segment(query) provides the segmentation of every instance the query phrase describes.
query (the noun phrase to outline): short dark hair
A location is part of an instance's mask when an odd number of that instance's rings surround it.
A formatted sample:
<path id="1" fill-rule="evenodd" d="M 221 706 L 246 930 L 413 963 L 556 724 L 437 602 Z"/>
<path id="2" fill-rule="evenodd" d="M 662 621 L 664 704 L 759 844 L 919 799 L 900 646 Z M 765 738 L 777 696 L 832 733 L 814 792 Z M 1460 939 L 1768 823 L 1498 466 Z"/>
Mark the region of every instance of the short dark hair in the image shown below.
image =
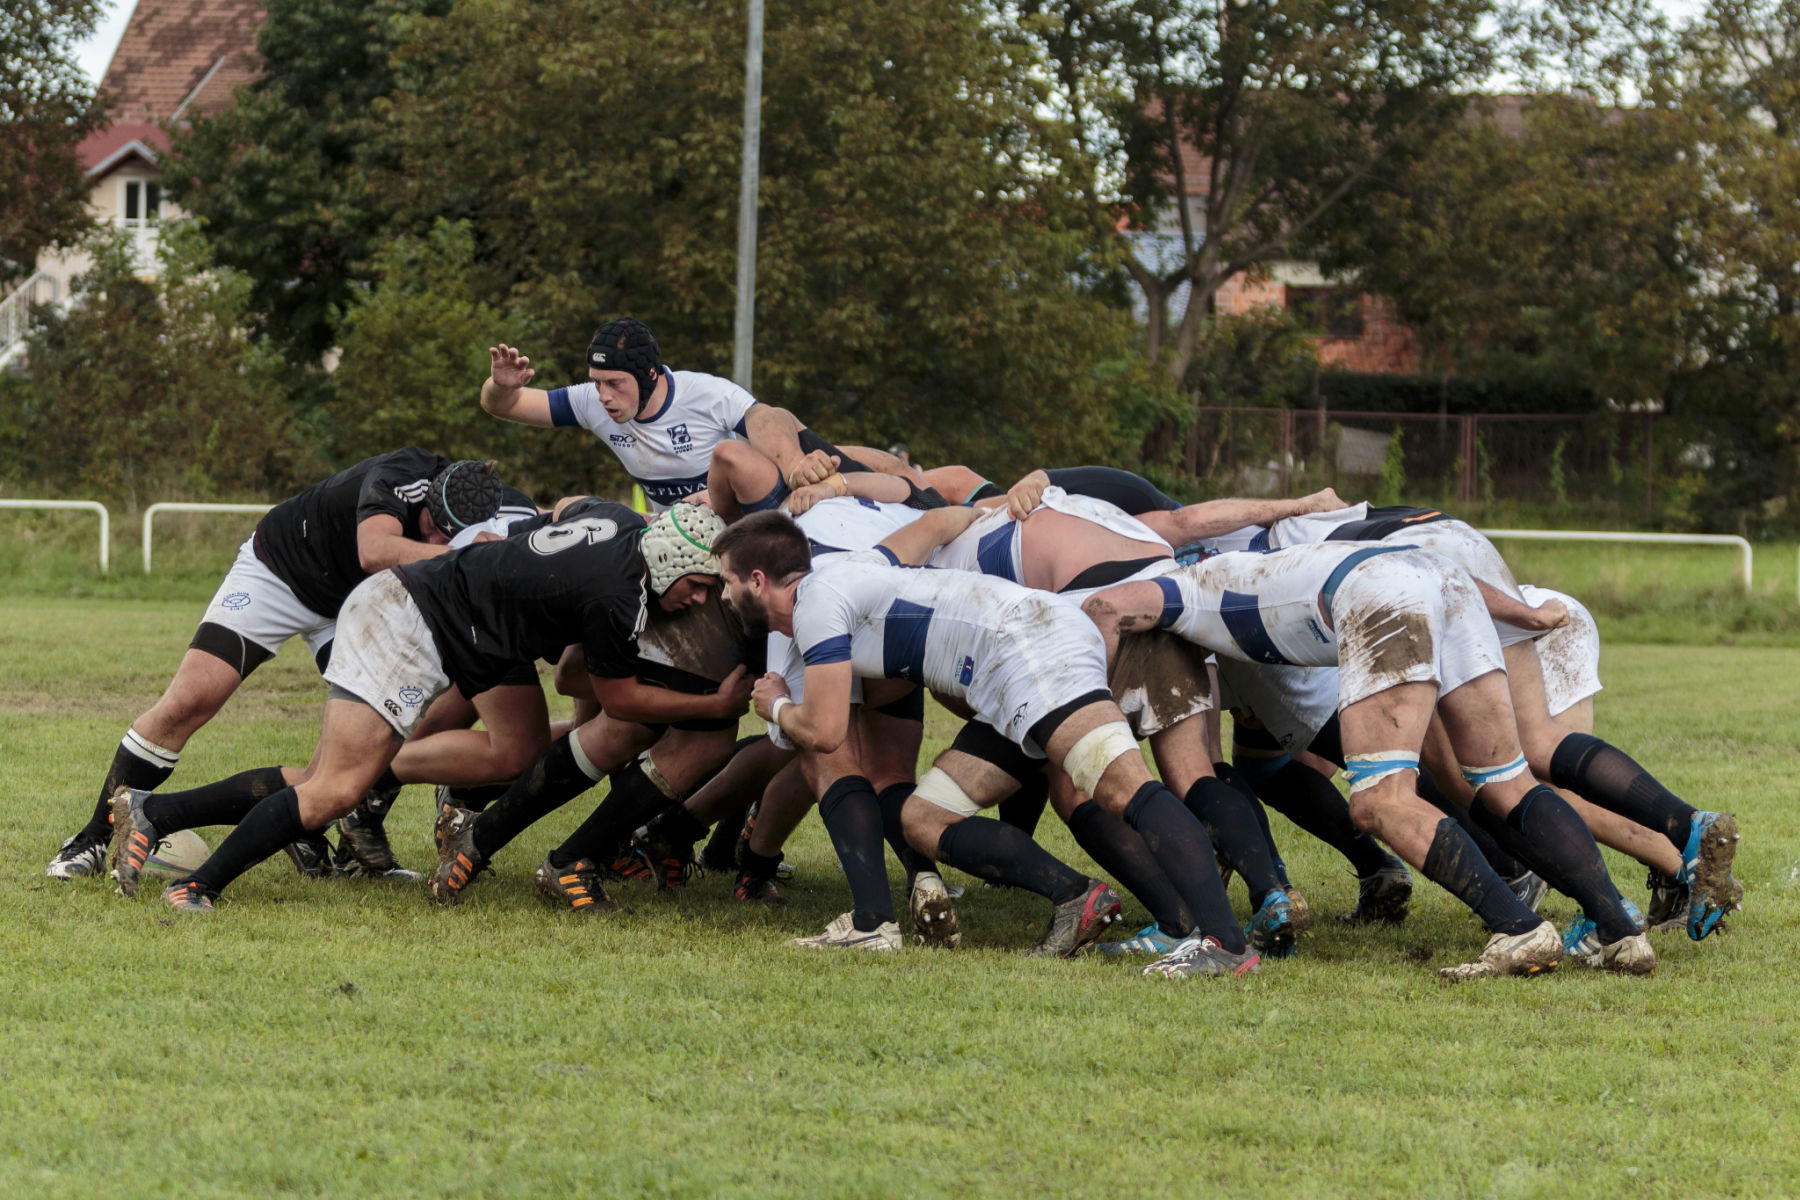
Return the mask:
<path id="1" fill-rule="evenodd" d="M 771 581 L 781 581 L 793 575 L 805 573 L 811 567 L 811 550 L 809 540 L 789 516 L 777 511 L 766 511 L 749 515 L 729 527 L 713 544 L 713 553 L 737 575 L 746 575 L 753 570 L 761 570 Z"/>

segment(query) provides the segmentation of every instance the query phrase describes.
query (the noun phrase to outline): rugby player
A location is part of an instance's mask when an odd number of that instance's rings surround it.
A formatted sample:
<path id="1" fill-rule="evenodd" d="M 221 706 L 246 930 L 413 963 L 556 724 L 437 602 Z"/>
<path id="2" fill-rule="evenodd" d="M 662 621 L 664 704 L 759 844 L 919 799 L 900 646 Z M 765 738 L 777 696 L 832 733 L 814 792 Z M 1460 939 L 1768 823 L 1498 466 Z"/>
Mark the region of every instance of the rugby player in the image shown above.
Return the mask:
<path id="1" fill-rule="evenodd" d="M 338 611 L 351 591 L 374 572 L 443 554 L 455 533 L 491 518 L 507 495 L 489 462 L 453 461 L 414 446 L 364 460 L 277 505 L 261 518 L 208 605 L 192 641 L 160 700 L 132 722 L 114 755 L 88 823 L 64 842 L 45 870 L 51 878 L 69 879 L 96 874 L 105 862 L 113 795 L 122 787 L 150 792 L 171 777 L 185 743 L 221 709 L 246 678 L 292 637 L 303 637 L 321 673 L 328 667 Z M 292 771 L 282 783 L 295 783 L 302 772 Z"/>
<path id="2" fill-rule="evenodd" d="M 780 674 L 765 674 L 753 693 L 759 715 L 801 746 L 830 752 L 848 737 L 853 678 L 907 678 L 964 707 L 1029 759 L 1050 758 L 1070 774 L 1076 786 L 1141 833 L 1187 905 L 1200 934 L 1145 970 L 1152 975 L 1243 974 L 1259 963 L 1231 914 L 1204 829 L 1163 784 L 1151 778 L 1129 727 L 1106 686 L 1106 656 L 1092 626 L 1067 602 L 997 579 L 957 572 L 907 570 L 966 528 L 974 513 L 949 508 L 928 514 L 884 541 L 876 552 L 848 554 L 814 569 L 806 536 L 782 514 L 753 515 L 726 532 L 717 545 L 729 602 L 795 640 L 806 662 L 806 690 L 797 703 Z M 952 749 L 939 757 L 902 807 L 906 840 L 921 853 L 976 875 L 1042 894 L 1055 906 L 1051 925 L 1034 952 L 1067 956 L 1093 941 L 1119 914 L 1118 898 L 1106 884 L 1084 877 L 1004 822 L 964 819 L 1018 787 L 1005 765 Z M 853 913 L 844 913 L 826 931 L 854 929 Z M 897 946 L 898 931 L 875 931 Z"/>
<path id="3" fill-rule="evenodd" d="M 1223 656 L 1256 662 L 1339 667 L 1338 711 L 1355 822 L 1474 910 L 1493 935 L 1478 959 L 1439 972 L 1446 981 L 1554 970 L 1565 950 L 1556 929 L 1521 903 L 1455 822 L 1421 799 L 1416 790 L 1420 753 L 1434 710 L 1441 715 L 1458 761 L 1476 796 L 1531 853 L 1530 863 L 1554 886 L 1577 899 L 1598 925 L 1601 966 L 1620 973 L 1647 974 L 1655 968 L 1655 952 L 1614 887 L 1587 826 L 1561 796 L 1532 777 L 1518 743 L 1498 637 L 1472 578 L 1448 559 L 1411 547 L 1334 542 L 1257 554 L 1222 554 L 1151 581 L 1121 584 L 1089 598 L 1085 608 L 1113 646 L 1122 632 L 1165 627 Z"/>
<path id="4" fill-rule="evenodd" d="M 518 528 L 506 539 L 481 543 L 430 561 L 415 561 L 368 577 L 345 599 L 335 651 L 325 673 L 331 689 L 312 770 L 306 777 L 259 800 L 200 868 L 167 887 L 163 902 L 177 912 L 211 912 L 214 900 L 231 881 L 290 842 L 348 812 L 377 779 L 436 696 L 454 686 L 473 697 L 498 684 L 522 662 L 555 657 L 571 640 L 582 643 L 594 678 L 618 683 L 615 707 L 623 714 L 654 717 L 656 712 L 630 708 L 644 689 L 634 678 L 636 636 L 646 616 L 647 569 L 638 543 L 646 525 L 640 516 L 617 504 L 583 498 Z M 115 844 L 121 890 L 135 887 L 134 869 L 144 862 L 145 840 L 160 832 L 143 819 L 143 793 L 127 792 L 114 801 Z M 703 599 L 707 584 L 690 576 L 670 588 L 658 602 L 671 610 Z"/>

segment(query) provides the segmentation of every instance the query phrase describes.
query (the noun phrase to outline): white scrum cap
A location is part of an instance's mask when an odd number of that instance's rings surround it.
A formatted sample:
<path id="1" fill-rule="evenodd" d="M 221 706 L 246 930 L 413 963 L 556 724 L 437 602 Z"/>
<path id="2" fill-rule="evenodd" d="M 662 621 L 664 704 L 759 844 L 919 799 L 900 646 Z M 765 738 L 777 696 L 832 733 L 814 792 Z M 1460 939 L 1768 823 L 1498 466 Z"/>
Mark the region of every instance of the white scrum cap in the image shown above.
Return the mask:
<path id="1" fill-rule="evenodd" d="M 662 595 L 683 576 L 688 574 L 721 575 L 720 565 L 710 547 L 726 527 L 724 521 L 702 505 L 680 502 L 651 521 L 642 536 L 640 546 L 648 568 L 651 588 L 658 596 Z"/>

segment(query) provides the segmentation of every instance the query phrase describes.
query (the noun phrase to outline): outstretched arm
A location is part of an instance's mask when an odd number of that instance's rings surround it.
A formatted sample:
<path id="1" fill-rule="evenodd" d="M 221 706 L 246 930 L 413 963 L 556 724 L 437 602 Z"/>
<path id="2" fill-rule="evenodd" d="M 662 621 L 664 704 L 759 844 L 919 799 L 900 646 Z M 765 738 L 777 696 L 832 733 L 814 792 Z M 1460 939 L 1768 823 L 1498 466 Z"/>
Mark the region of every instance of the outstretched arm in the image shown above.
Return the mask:
<path id="1" fill-rule="evenodd" d="M 1546 631 L 1560 627 L 1568 622 L 1569 614 L 1565 605 L 1558 599 L 1547 600 L 1544 605 L 1534 608 L 1477 578 L 1476 583 L 1491 617 L 1496 621 L 1533 631 Z"/>
<path id="2" fill-rule="evenodd" d="M 553 425 L 548 392 L 524 386 L 536 375 L 528 359 L 515 348 L 503 344 L 489 347 L 491 374 L 481 387 L 480 404 L 485 411 L 501 419 L 538 427 L 549 427 Z"/>
<path id="3" fill-rule="evenodd" d="M 791 700 L 787 683 L 779 673 L 769 672 L 755 683 L 752 693 L 753 704 L 759 717 L 778 728 L 791 740 L 804 749 L 827 753 L 837 750 L 848 735 L 853 666 L 849 660 L 805 667 L 804 676 L 804 703 L 796 703 Z"/>
<path id="4" fill-rule="evenodd" d="M 976 509 L 960 507 L 947 507 L 929 511 L 880 543 L 877 549 L 885 549 L 904 565 L 923 565 L 933 553 L 956 538 L 985 513 Z"/>
<path id="5" fill-rule="evenodd" d="M 798 436 L 802 426 L 788 410 L 764 403 L 756 403 L 743 417 L 745 438 L 754 447 L 775 463 L 782 479 L 793 489 L 822 481 L 836 470 L 840 460 L 821 451 L 805 453 L 799 445 Z"/>
<path id="6" fill-rule="evenodd" d="M 1083 610 L 1098 627 L 1106 643 L 1108 663 L 1116 660 L 1120 635 L 1154 629 L 1163 614 L 1165 600 L 1163 591 L 1155 579 L 1118 585 L 1093 594 L 1083 604 Z"/>
<path id="7" fill-rule="evenodd" d="M 1185 506 L 1176 510 L 1138 514 L 1138 519 L 1171 544 L 1176 546 L 1250 526 L 1269 526 L 1282 519 L 1312 513 L 1334 511 L 1347 507 L 1331 487 L 1293 499 L 1260 500 L 1254 499 L 1222 499 Z"/>
<path id="8" fill-rule="evenodd" d="M 391 567 L 446 553 L 451 548 L 446 544 L 434 544 L 406 537 L 400 519 L 386 514 L 368 516 L 357 524 L 356 533 L 359 565 L 369 574 Z"/>

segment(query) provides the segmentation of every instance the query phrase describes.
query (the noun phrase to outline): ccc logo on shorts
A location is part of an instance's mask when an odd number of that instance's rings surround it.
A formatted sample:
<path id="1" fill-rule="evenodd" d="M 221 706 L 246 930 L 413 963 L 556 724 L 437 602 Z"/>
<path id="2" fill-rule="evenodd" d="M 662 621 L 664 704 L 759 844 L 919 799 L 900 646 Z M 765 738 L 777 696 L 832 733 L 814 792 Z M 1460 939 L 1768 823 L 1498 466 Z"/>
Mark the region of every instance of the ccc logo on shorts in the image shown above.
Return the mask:
<path id="1" fill-rule="evenodd" d="M 395 717 L 400 717 L 402 714 L 399 706 L 392 699 L 384 699 L 382 703 L 388 712 Z"/>
<path id="2" fill-rule="evenodd" d="M 408 685 L 399 690 L 398 695 L 401 701 L 410 707 L 417 705 L 424 698 L 424 690 L 416 686 Z"/>
<path id="3" fill-rule="evenodd" d="M 251 596 L 248 592 L 238 591 L 227 595 L 222 599 L 221 603 L 224 608 L 234 611 L 240 610 L 248 606 L 253 601 Z"/>

